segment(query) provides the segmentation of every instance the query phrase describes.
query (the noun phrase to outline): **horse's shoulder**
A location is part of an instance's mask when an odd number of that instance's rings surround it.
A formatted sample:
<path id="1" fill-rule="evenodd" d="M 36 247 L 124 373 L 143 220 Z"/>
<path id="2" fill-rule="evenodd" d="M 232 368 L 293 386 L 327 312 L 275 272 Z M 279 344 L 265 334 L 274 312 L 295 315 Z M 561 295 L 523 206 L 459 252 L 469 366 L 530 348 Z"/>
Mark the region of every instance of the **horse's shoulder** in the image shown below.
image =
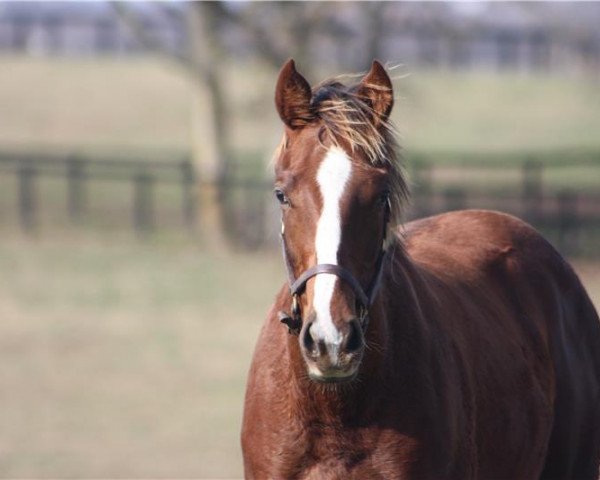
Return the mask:
<path id="1" fill-rule="evenodd" d="M 401 232 L 408 254 L 417 261 L 463 264 L 482 265 L 509 257 L 515 258 L 524 255 L 555 255 L 555 251 L 536 230 L 525 222 L 511 215 L 499 212 L 486 210 L 462 210 L 442 214 L 417 220 L 404 225 Z"/>
<path id="2" fill-rule="evenodd" d="M 514 216 L 501 212 L 489 210 L 473 210 L 462 210 L 449 212 L 413 221 L 404 225 L 403 232 L 407 239 L 418 238 L 425 236 L 432 239 L 445 241 L 452 240 L 471 240 L 476 241 L 480 236 L 489 239 L 496 238 L 501 239 L 508 236 L 512 238 L 516 235 L 529 235 L 538 233 L 531 226 Z"/>

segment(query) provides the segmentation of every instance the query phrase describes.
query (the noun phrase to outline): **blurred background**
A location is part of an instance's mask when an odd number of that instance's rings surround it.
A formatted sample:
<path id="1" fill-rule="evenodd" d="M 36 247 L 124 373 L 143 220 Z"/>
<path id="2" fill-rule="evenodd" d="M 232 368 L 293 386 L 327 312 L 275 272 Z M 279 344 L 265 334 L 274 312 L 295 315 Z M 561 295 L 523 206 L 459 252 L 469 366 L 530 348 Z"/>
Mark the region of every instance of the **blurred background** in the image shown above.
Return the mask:
<path id="1" fill-rule="evenodd" d="M 395 80 L 397 101 L 393 116 L 400 130 L 414 198 L 406 219 L 467 207 L 492 208 L 522 216 L 543 232 L 573 263 L 598 307 L 600 296 L 600 3 L 383 3 L 91 2 L 0 2 L 0 477 L 187 477 L 241 477 L 239 434 L 245 378 L 258 331 L 275 293 L 285 278 L 277 244 L 278 211 L 272 199 L 270 157 L 283 132 L 272 102 L 278 68 L 291 56 L 312 84 L 334 74 L 365 72 L 374 57 L 388 63 Z"/>

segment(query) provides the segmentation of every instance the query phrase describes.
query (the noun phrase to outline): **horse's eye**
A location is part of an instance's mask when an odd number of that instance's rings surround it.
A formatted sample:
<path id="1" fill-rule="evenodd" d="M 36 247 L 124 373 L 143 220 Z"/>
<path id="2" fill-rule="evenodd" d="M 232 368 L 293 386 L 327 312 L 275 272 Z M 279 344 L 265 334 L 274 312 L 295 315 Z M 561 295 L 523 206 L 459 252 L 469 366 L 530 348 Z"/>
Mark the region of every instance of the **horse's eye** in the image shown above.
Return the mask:
<path id="1" fill-rule="evenodd" d="M 288 198 L 283 191 L 283 190 L 277 188 L 273 191 L 278 201 L 281 205 L 290 205 L 289 199 Z"/>

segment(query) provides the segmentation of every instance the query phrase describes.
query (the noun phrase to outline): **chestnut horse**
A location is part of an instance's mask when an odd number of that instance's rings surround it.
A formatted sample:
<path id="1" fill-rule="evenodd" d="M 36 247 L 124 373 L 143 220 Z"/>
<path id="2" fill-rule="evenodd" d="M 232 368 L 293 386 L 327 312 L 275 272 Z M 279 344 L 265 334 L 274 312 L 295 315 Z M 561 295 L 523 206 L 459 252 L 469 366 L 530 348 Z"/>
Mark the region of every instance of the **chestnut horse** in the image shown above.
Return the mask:
<path id="1" fill-rule="evenodd" d="M 277 110 L 285 126 L 285 135 L 275 158 L 276 194 L 282 209 L 282 240 L 289 281 L 280 291 L 260 333 L 248 379 L 242 435 L 245 474 L 247 478 L 472 479 L 597 479 L 600 445 L 600 328 L 598 316 L 575 272 L 546 240 L 526 223 L 503 213 L 477 210 L 459 211 L 411 222 L 398 230 L 392 228 L 402 213 L 407 190 L 389 117 L 394 101 L 389 75 L 378 61 L 358 84 L 348 87 L 332 79 L 312 89 L 290 60 L 280 72 L 275 95 Z"/>

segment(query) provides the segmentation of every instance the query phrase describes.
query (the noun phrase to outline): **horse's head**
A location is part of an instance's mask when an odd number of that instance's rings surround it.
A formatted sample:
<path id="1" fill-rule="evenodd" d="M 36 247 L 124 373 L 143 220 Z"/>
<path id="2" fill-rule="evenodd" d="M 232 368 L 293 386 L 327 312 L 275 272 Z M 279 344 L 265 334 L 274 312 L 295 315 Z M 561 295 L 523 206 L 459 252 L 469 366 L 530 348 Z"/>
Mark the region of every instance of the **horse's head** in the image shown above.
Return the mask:
<path id="1" fill-rule="evenodd" d="M 310 377 L 315 380 L 332 382 L 350 380 L 356 375 L 363 355 L 369 307 L 375 296 L 386 245 L 387 230 L 397 217 L 407 190 L 398 161 L 398 150 L 388 118 L 393 105 L 392 83 L 384 68 L 376 61 L 369 72 L 357 85 L 346 86 L 336 81 L 326 81 L 313 89 L 297 71 L 291 59 L 281 70 L 276 88 L 275 99 L 278 112 L 285 125 L 285 134 L 275 160 L 276 185 L 275 194 L 281 205 L 283 243 L 293 297 L 292 315 L 281 315 L 292 329 L 299 328 L 299 343 Z"/>

